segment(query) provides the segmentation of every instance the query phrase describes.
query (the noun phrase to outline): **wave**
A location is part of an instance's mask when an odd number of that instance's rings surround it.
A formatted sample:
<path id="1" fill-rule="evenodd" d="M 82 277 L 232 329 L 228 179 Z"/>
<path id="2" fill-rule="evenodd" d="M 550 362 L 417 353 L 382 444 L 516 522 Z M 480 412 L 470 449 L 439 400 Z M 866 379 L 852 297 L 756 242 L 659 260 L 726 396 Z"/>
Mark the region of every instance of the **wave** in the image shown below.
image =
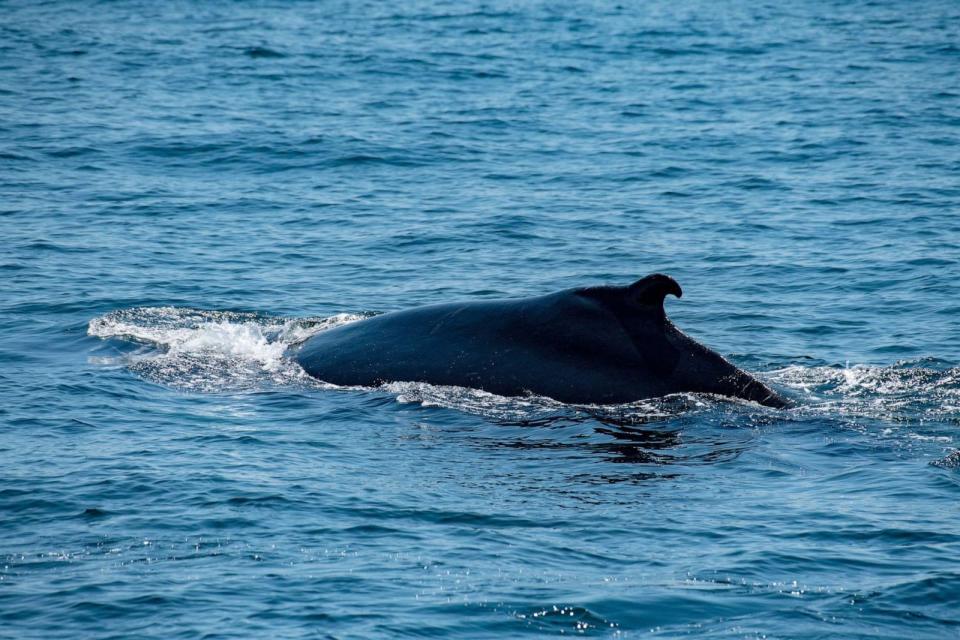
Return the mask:
<path id="1" fill-rule="evenodd" d="M 765 373 L 764 377 L 776 385 L 788 389 L 799 401 L 797 411 L 804 413 L 831 413 L 898 420 L 960 420 L 960 368 L 933 358 L 902 360 L 890 365 L 801 366 L 791 365 Z"/>
<path id="2" fill-rule="evenodd" d="M 270 385 L 310 384 L 323 385 L 310 377 L 293 361 L 284 357 L 286 349 L 308 338 L 316 332 L 360 319 L 361 315 L 339 314 L 334 316 L 297 319 L 285 319 L 250 313 L 167 307 L 142 307 L 108 313 L 89 322 L 87 334 L 107 340 L 116 339 L 141 346 L 132 352 L 121 348 L 118 355 L 93 355 L 90 360 L 95 364 L 123 366 L 151 381 L 181 389 L 208 392 L 258 390 Z"/>

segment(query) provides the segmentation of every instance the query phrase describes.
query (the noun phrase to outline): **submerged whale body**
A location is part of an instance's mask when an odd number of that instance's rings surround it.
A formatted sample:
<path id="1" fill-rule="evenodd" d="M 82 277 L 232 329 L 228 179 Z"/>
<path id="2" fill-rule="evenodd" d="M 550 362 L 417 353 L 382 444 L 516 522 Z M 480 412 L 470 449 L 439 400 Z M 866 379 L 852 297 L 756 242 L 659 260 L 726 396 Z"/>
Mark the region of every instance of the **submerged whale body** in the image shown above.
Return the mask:
<path id="1" fill-rule="evenodd" d="M 625 287 L 601 286 L 566 290 L 538 297 L 439 304 L 388 313 L 320 332 L 293 349 L 291 354 L 310 376 L 338 385 L 373 386 L 392 381 L 411 381 L 476 388 L 504 396 L 540 395 L 571 404 L 617 404 L 682 392 L 709 393 L 746 399 L 777 408 L 789 404 L 777 392 L 678 330 L 666 316 L 663 305 L 666 294 L 683 295 L 678 283 L 667 275 L 653 274 Z"/>

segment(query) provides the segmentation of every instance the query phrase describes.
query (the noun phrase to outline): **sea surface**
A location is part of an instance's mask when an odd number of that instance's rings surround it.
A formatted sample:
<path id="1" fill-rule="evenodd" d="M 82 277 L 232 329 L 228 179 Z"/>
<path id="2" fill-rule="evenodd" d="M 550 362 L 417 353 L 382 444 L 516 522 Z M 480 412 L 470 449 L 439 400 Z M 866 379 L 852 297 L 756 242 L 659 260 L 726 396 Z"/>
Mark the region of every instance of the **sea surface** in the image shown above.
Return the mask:
<path id="1" fill-rule="evenodd" d="M 600 638 L 958 638 L 960 625 L 960 4 L 954 1 L 652 2 L 48 2 L 17 0 L 0 3 L 0 638 L 494 638 L 579 636 Z M 666 308 L 679 327 L 796 400 L 796 408 L 780 411 L 732 400 L 685 394 L 615 407 L 585 407 L 412 383 L 349 390 L 314 381 L 283 355 L 286 347 L 319 331 L 377 313 L 430 303 L 533 295 L 593 284 L 627 284 L 651 272 L 669 273 L 685 288 Z"/>

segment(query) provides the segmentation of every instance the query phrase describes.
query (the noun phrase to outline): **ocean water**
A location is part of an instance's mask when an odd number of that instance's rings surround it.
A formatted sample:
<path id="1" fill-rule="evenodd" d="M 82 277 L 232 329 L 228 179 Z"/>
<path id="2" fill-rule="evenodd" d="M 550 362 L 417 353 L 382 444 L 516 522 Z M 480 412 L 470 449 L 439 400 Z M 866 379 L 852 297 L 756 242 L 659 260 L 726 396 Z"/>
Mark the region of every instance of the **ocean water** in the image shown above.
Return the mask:
<path id="1" fill-rule="evenodd" d="M 950 1 L 761 3 L 685 0 L 636 2 L 3 2 L 0 13 L 0 638 L 341 638 L 582 636 L 608 638 L 960 638 L 960 5 Z M 377 389 L 342 389 L 312 380 L 282 355 L 286 346 L 318 331 L 374 313 L 445 301 L 531 295 L 595 283 L 625 284 L 656 270 L 676 277 L 686 294 L 666 307 L 677 326 L 795 398 L 798 407 L 781 412 L 731 400 L 683 395 L 615 407 L 574 407 L 541 398 L 504 399 L 473 390 L 397 382 Z"/>

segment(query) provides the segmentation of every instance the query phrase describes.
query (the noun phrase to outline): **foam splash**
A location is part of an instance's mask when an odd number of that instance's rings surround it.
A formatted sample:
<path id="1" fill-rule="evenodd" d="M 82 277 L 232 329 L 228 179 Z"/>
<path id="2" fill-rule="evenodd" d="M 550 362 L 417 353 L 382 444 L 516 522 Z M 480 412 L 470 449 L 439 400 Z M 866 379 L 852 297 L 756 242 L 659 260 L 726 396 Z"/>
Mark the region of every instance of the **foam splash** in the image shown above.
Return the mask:
<path id="1" fill-rule="evenodd" d="M 920 409 L 929 414 L 960 416 L 960 368 L 943 366 L 935 360 L 900 361 L 892 365 L 859 365 L 840 367 L 808 367 L 793 365 L 767 373 L 765 377 L 775 384 L 793 390 L 801 399 L 802 404 L 809 408 L 828 404 L 875 413 L 877 411 L 888 413 L 897 409 L 911 408 Z"/>
<path id="2" fill-rule="evenodd" d="M 120 364 L 151 381 L 183 389 L 212 392 L 257 389 L 267 385 L 301 384 L 314 382 L 302 369 L 283 355 L 287 349 L 320 331 L 361 319 L 360 315 L 340 314 L 329 317 L 286 319 L 249 313 L 199 310 L 168 307 L 144 307 L 112 312 L 89 321 L 88 335 L 106 339 L 119 339 L 141 345 L 140 349 L 114 357 L 96 356 L 90 359 L 97 364 Z"/>
<path id="3" fill-rule="evenodd" d="M 477 389 L 415 382 L 390 382 L 378 388 L 394 395 L 399 403 L 412 403 L 427 407 L 441 407 L 483 416 L 501 423 L 531 425 L 567 421 L 577 422 L 587 420 L 619 425 L 644 424 L 672 419 L 680 415 L 688 415 L 726 404 L 742 406 L 748 404 L 738 400 L 684 393 L 616 405 L 569 405 L 544 396 L 505 397 Z M 750 404 L 751 410 L 757 406 Z"/>

